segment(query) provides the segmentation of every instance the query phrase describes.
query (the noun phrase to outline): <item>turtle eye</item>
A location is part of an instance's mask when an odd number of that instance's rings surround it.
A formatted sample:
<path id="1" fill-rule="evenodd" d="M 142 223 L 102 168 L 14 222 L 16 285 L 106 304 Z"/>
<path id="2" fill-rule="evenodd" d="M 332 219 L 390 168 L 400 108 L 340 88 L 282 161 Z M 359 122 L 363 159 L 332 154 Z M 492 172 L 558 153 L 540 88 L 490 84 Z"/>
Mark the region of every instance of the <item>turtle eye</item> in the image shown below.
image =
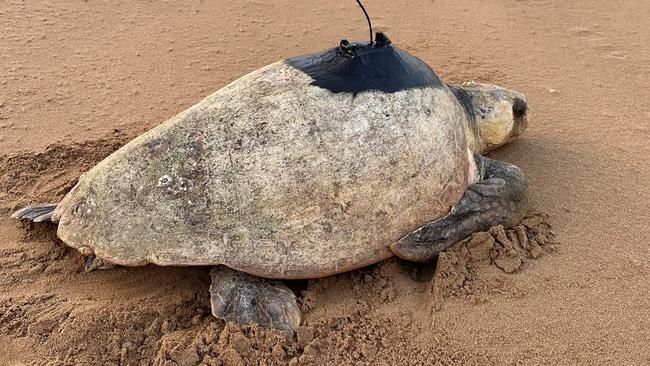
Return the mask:
<path id="1" fill-rule="evenodd" d="M 527 104 L 525 101 L 519 98 L 515 97 L 513 105 L 513 114 L 514 118 L 518 118 L 517 119 L 525 117 L 528 109 Z"/>

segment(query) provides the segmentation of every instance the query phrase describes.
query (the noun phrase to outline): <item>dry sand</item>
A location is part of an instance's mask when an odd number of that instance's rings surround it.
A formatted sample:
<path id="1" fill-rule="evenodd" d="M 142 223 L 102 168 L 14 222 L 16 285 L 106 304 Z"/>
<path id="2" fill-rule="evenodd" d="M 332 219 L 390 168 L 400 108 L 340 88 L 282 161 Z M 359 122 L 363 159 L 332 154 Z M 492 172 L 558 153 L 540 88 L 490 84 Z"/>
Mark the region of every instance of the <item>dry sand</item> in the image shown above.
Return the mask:
<path id="1" fill-rule="evenodd" d="M 518 229 L 527 238 L 494 230 L 458 246 L 440 258 L 436 268 L 392 260 L 364 269 L 328 278 L 290 283 L 299 294 L 306 321 L 295 342 L 285 341 L 279 333 L 248 326 L 225 325 L 209 315 L 208 269 L 144 267 L 82 273 L 79 255 L 56 239 L 53 224 L 27 225 L 8 219 L 9 212 L 23 204 L 58 200 L 82 172 L 133 137 L 200 100 L 204 96 L 249 71 L 279 59 L 337 45 L 339 38 L 366 39 L 365 21 L 352 1 L 241 1 L 129 2 L 27 1 L 7 0 L 0 5 L 0 364 L 229 364 L 506 364 L 650 364 L 650 194 L 645 186 L 650 179 L 650 2 L 509 0 L 477 1 L 366 1 L 376 28 L 387 33 L 396 44 L 430 63 L 446 81 L 476 80 L 500 84 L 527 93 L 534 113 L 531 128 L 518 140 L 492 155 L 520 165 L 529 177 L 532 211 L 549 213 L 552 230 L 536 215 Z"/>

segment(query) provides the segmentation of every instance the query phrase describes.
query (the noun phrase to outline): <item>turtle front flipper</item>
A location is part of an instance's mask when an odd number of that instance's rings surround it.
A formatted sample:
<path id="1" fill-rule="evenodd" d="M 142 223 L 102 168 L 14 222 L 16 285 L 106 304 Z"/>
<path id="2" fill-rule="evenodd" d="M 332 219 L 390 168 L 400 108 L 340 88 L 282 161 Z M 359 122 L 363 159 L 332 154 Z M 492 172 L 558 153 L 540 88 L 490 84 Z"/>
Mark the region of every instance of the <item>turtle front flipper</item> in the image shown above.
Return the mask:
<path id="1" fill-rule="evenodd" d="M 470 236 L 475 232 L 488 230 L 492 226 L 500 225 L 510 226 L 520 221 L 524 217 L 526 183 L 523 173 L 517 166 L 474 154 L 478 181 L 470 185 L 461 200 L 455 204 L 447 215 L 423 226 L 391 245 L 391 249 L 395 255 L 408 260 L 420 262 L 430 261 L 439 253 L 447 249 L 456 243 Z"/>
<path id="2" fill-rule="evenodd" d="M 256 323 L 264 327 L 282 330 L 288 338 L 292 338 L 296 329 L 301 324 L 301 313 L 294 294 L 290 289 L 280 282 L 266 279 L 233 270 L 223 266 L 216 267 L 211 271 L 212 283 L 210 288 L 212 311 L 213 315 L 227 322 L 234 322 L 242 324 Z"/>
<path id="3" fill-rule="evenodd" d="M 17 211 L 11 215 L 12 218 L 20 220 L 24 219 L 28 219 L 34 222 L 38 222 L 51 221 L 52 215 L 58 204 L 42 204 L 38 205 L 34 205 L 25 207 Z"/>

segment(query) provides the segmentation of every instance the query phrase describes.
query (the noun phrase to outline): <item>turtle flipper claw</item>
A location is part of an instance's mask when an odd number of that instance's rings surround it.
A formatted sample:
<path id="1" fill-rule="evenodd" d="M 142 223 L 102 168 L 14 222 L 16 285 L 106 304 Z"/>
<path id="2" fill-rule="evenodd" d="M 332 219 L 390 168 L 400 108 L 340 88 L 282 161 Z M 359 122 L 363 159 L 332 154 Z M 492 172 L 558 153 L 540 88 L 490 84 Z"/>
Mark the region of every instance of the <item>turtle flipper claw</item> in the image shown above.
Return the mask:
<path id="1" fill-rule="evenodd" d="M 294 293 L 281 282 L 269 280 L 233 270 L 223 267 L 216 267 L 211 271 L 212 283 L 210 288 L 212 311 L 213 315 L 227 322 L 233 322 L 243 324 L 256 323 L 264 327 L 282 330 L 288 338 L 293 338 L 295 331 L 301 322 L 301 314 Z"/>

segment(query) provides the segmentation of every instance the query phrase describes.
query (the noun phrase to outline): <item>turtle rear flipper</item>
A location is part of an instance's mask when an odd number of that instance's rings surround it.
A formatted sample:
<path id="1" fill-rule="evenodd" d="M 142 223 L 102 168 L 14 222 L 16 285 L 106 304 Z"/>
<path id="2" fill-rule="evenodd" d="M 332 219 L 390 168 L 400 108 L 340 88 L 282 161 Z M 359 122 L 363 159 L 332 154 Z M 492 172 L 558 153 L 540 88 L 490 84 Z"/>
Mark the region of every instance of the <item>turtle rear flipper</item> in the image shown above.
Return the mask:
<path id="1" fill-rule="evenodd" d="M 256 323 L 267 328 L 274 328 L 283 331 L 288 338 L 293 338 L 294 332 L 301 322 L 301 313 L 296 301 L 295 295 L 290 289 L 280 282 L 254 276 L 246 273 L 236 271 L 223 266 L 216 267 L 211 271 L 212 283 L 210 288 L 212 311 L 213 315 L 227 322 L 233 322 L 241 324 Z"/>
<path id="2" fill-rule="evenodd" d="M 511 226 L 523 219 L 525 203 L 525 178 L 522 172 L 517 166 L 478 155 L 473 155 L 476 166 L 477 182 L 469 186 L 461 200 L 456 203 L 447 215 L 423 226 L 391 245 L 391 249 L 394 254 L 404 259 L 421 262 L 425 262 L 433 259 L 439 253 L 476 232 L 488 230 L 490 227 L 498 225 Z"/>
<path id="3" fill-rule="evenodd" d="M 89 255 L 84 258 L 84 272 L 90 272 L 95 270 L 99 270 L 112 269 L 116 267 L 116 265 L 106 260 L 101 259 L 94 255 Z"/>
<path id="4" fill-rule="evenodd" d="M 34 205 L 25 207 L 15 212 L 11 216 L 12 218 L 20 220 L 24 219 L 28 219 L 34 222 L 38 222 L 51 221 L 52 215 L 58 204 L 42 204 L 38 205 Z"/>

